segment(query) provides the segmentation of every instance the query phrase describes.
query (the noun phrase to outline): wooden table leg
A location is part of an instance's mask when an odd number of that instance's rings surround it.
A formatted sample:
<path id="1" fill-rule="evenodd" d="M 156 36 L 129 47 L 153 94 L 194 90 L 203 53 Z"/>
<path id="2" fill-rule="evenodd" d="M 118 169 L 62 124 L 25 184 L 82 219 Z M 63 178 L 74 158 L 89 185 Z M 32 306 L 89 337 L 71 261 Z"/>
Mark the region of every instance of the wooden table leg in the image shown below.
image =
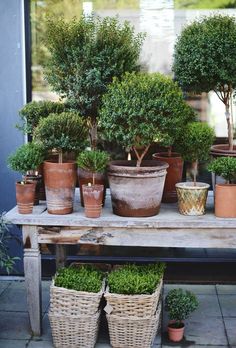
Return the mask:
<path id="1" fill-rule="evenodd" d="M 57 244 L 56 247 L 56 269 L 58 270 L 60 268 L 65 267 L 66 261 L 66 247 L 65 245 Z"/>
<path id="2" fill-rule="evenodd" d="M 39 336 L 41 335 L 42 320 L 41 289 L 41 258 L 39 246 L 38 241 L 38 232 L 36 226 L 28 226 L 24 225 L 22 229 L 23 231 L 24 253 L 24 266 L 25 280 L 27 295 L 27 302 L 28 310 L 30 321 L 31 328 L 34 335 Z"/>

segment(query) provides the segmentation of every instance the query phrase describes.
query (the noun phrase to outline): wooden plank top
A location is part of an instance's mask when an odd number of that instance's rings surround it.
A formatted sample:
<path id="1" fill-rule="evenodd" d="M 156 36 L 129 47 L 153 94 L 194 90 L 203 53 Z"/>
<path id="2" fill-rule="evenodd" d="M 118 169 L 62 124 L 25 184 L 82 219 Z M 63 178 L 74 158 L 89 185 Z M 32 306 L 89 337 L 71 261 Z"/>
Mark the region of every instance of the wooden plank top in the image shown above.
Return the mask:
<path id="1" fill-rule="evenodd" d="M 112 213 L 111 201 L 109 191 L 107 192 L 106 203 L 100 218 L 92 219 L 86 218 L 84 214 L 84 208 L 81 207 L 77 189 L 73 213 L 66 215 L 54 215 L 47 212 L 45 202 L 41 202 L 40 205 L 34 207 L 32 214 L 23 215 L 18 213 L 16 206 L 6 214 L 6 219 L 14 224 L 23 225 L 50 226 L 62 226 L 110 228 L 142 228 L 155 228 L 160 229 L 177 228 L 193 229 L 197 228 L 204 229 L 236 229 L 236 219 L 230 218 L 225 219 L 215 217 L 213 209 L 213 195 L 210 191 L 208 197 L 206 214 L 202 216 L 186 216 L 179 214 L 177 204 L 161 204 L 160 212 L 157 216 L 142 218 L 120 217 Z"/>

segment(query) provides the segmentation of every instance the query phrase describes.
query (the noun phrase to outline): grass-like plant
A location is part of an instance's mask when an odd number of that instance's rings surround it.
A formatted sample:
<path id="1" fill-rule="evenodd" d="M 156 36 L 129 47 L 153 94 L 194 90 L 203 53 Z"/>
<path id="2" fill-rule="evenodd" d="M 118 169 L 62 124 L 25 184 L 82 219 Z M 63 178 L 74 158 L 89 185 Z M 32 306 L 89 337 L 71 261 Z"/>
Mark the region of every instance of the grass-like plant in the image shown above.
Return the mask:
<path id="1" fill-rule="evenodd" d="M 101 290 L 103 278 L 104 276 L 102 271 L 98 270 L 93 267 L 89 265 L 85 265 L 80 267 L 75 267 L 61 268 L 57 273 L 55 279 L 55 286 L 62 287 L 79 291 L 91 292 L 96 293 Z"/>
<path id="2" fill-rule="evenodd" d="M 168 293 L 165 299 L 165 309 L 168 313 L 169 319 L 170 320 L 174 322 L 170 325 L 173 327 L 178 328 L 183 326 L 182 320 L 183 321 L 188 318 L 191 313 L 198 307 L 198 301 L 194 293 L 180 289 L 173 289 L 168 292 Z"/>
<path id="3" fill-rule="evenodd" d="M 227 182 L 229 184 L 235 183 L 236 177 L 236 158 L 234 157 L 220 157 L 213 160 L 208 167 L 208 170 L 215 173 L 215 174 L 223 177 Z"/>
<path id="4" fill-rule="evenodd" d="M 108 280 L 109 290 L 111 293 L 124 294 L 134 295 L 135 294 L 152 294 L 163 277 L 165 267 L 165 263 L 156 263 L 158 264 L 142 265 L 141 266 L 135 265 L 126 265 L 112 271 L 108 276 Z"/>

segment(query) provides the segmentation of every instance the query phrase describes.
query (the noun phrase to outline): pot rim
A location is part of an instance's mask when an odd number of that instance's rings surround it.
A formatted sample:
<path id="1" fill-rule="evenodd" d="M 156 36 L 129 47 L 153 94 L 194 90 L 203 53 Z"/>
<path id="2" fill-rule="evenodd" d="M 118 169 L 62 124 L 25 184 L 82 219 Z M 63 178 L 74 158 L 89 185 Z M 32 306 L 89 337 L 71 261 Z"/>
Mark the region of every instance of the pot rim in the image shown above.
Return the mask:
<path id="1" fill-rule="evenodd" d="M 172 327 L 172 325 L 176 324 L 174 323 L 168 323 L 168 328 L 172 330 L 181 331 L 185 328 L 185 324 L 183 323 L 182 322 L 182 326 L 177 328 L 176 327 Z"/>
<path id="2" fill-rule="evenodd" d="M 236 186 L 236 184 L 232 184 L 222 183 L 217 183 L 219 184 L 215 184 L 215 186 L 220 187 L 231 187 Z"/>
<path id="3" fill-rule="evenodd" d="M 200 182 L 196 182 L 196 186 L 193 185 L 193 182 L 180 182 L 175 185 L 175 187 L 180 189 L 195 190 L 207 189 L 211 186 L 209 184 Z"/>
<path id="4" fill-rule="evenodd" d="M 87 188 L 92 189 L 104 189 L 104 185 L 100 184 L 93 184 L 95 185 L 91 184 L 91 186 L 86 185 L 88 184 L 84 184 L 83 183 L 82 188 L 86 188 L 87 190 Z"/>
<path id="5" fill-rule="evenodd" d="M 173 158 L 182 159 L 181 154 L 177 152 L 171 152 L 171 156 L 168 156 L 168 152 L 158 152 L 153 154 L 152 153 L 152 158 L 155 159 L 157 158 L 155 157 L 168 158 L 166 159 L 170 158 Z"/>
<path id="6" fill-rule="evenodd" d="M 14 183 L 16 183 L 16 185 L 20 186 L 18 185 L 22 186 L 31 185 L 35 185 L 35 183 L 27 181 L 22 184 L 22 181 L 18 181 Z"/>
<path id="7" fill-rule="evenodd" d="M 63 166 L 70 164 L 76 164 L 76 161 L 74 160 L 67 160 L 66 162 L 58 163 L 60 162 L 55 162 L 48 160 L 46 160 L 42 163 L 52 165 L 58 165 L 62 166 L 65 165 Z"/>
<path id="8" fill-rule="evenodd" d="M 123 167 L 125 170 L 140 171 L 138 172 L 143 171 L 149 170 L 151 171 L 160 170 L 164 170 L 168 168 L 169 166 L 169 164 L 165 162 L 159 161 L 147 160 L 143 160 L 140 167 L 137 167 L 135 164 L 138 162 L 135 160 L 115 160 L 117 161 L 113 161 L 109 162 L 108 166 L 108 170 L 111 169 L 115 170 L 114 169 L 118 168 L 122 169 Z M 147 165 L 142 165 L 142 164 L 146 164 Z"/>
<path id="9" fill-rule="evenodd" d="M 213 154 L 217 155 L 218 154 L 236 154 L 236 145 L 233 145 L 233 150 L 229 150 L 229 145 L 227 144 L 215 144 L 217 145 L 212 145 L 211 148 L 210 153 Z"/>

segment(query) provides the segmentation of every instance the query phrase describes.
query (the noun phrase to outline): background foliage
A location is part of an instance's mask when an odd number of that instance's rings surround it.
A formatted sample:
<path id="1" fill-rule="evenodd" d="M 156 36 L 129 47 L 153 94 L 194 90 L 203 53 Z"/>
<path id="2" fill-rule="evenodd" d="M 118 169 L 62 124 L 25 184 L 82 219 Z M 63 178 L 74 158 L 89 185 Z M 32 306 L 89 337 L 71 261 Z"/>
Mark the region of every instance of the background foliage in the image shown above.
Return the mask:
<path id="1" fill-rule="evenodd" d="M 220 157 L 218 158 L 213 160 L 208 167 L 208 171 L 209 170 L 213 172 L 217 175 L 221 176 L 229 183 L 235 183 L 236 181 L 236 158 L 232 157 Z"/>

